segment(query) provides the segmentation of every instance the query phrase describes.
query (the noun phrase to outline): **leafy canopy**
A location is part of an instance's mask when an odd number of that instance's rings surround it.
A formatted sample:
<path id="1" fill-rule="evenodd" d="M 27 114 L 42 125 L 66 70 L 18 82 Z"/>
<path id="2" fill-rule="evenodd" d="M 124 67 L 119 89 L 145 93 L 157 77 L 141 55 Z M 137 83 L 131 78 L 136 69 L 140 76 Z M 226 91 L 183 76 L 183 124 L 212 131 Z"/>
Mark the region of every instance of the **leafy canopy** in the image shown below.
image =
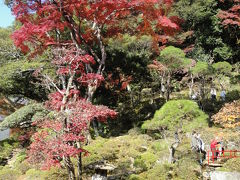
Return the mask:
<path id="1" fill-rule="evenodd" d="M 229 63 L 225 61 L 220 62 L 216 63 L 215 63 L 212 65 L 214 70 L 217 72 L 215 73 L 221 73 L 219 74 L 227 75 L 231 73 L 232 69 L 232 65 Z"/>
<path id="2" fill-rule="evenodd" d="M 162 50 L 158 59 L 164 66 L 168 68 L 169 71 L 174 71 L 183 68 L 191 63 L 190 59 L 186 58 L 185 55 L 184 51 L 180 49 L 173 46 L 168 46 Z"/>
<path id="3" fill-rule="evenodd" d="M 192 74 L 196 76 L 202 76 L 202 75 L 204 76 L 209 74 L 210 73 L 210 69 L 208 63 L 206 62 L 198 61 L 195 66 L 191 69 Z"/>

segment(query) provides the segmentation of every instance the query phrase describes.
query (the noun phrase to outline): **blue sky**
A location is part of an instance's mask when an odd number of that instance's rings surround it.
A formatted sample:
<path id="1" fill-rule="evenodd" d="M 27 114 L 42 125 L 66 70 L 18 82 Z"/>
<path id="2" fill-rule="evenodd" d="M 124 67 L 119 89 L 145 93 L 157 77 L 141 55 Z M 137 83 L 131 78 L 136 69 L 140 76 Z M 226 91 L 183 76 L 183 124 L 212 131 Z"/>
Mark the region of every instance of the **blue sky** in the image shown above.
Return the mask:
<path id="1" fill-rule="evenodd" d="M 14 17 L 11 13 L 10 9 L 9 9 L 6 5 L 5 6 L 3 1 L 5 0 L 0 0 L 0 27 L 7 27 L 11 25 L 12 25 L 13 21 L 14 21 Z"/>

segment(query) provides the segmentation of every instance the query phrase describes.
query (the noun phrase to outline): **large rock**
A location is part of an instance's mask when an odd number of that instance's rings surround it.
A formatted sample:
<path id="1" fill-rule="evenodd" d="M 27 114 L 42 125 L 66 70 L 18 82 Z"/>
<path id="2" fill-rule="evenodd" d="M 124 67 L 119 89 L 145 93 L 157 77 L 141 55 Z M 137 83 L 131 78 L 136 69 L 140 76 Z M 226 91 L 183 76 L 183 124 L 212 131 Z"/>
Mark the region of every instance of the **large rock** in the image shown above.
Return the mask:
<path id="1" fill-rule="evenodd" d="M 238 172 L 228 172 L 214 171 L 215 172 L 211 172 L 210 175 L 211 180 L 240 180 L 240 173 Z"/>

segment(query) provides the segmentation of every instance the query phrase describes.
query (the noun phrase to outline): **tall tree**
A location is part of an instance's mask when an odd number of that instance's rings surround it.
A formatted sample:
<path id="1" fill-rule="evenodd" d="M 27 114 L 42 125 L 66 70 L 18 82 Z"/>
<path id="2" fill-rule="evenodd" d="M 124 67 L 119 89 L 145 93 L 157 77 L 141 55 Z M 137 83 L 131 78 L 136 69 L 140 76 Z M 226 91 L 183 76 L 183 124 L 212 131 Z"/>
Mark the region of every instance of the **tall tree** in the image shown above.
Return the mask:
<path id="1" fill-rule="evenodd" d="M 149 67 L 158 71 L 160 76 L 161 76 L 161 88 L 165 98 L 168 101 L 170 97 L 171 86 L 171 82 L 173 74 L 177 71 L 183 69 L 191 64 L 191 62 L 187 57 L 186 59 L 185 54 L 181 49 L 171 46 L 169 46 L 162 50 L 159 57 L 158 56 L 158 61 L 154 61 L 153 64 L 149 65 Z"/>
<path id="2" fill-rule="evenodd" d="M 191 31 L 195 32 L 184 42 L 185 47 L 188 46 L 194 51 L 189 51 L 189 56 L 194 59 L 204 61 L 213 61 L 217 62 L 220 61 L 237 62 L 240 52 L 238 47 L 239 45 L 239 0 L 204 0 L 206 1 L 198 0 L 182 0 L 176 2 L 173 7 L 175 14 L 185 20 L 182 25 L 182 29 L 187 32 Z M 180 36 L 184 37 L 184 34 Z"/>
<path id="3" fill-rule="evenodd" d="M 108 117 L 116 117 L 116 112 L 104 106 L 96 106 L 82 97 L 80 91 L 81 87 L 90 85 L 98 87 L 103 80 L 101 75 L 94 73 L 86 73 L 84 66 L 95 63 L 92 56 L 79 54 L 77 48 L 73 47 L 72 49 L 59 48 L 55 51 L 56 55 L 52 62 L 57 68 L 56 77 L 62 82 L 57 84 L 46 75 L 42 74 L 52 85 L 57 90 L 49 95 L 49 99 L 45 104 L 48 110 L 54 114 L 41 118 L 33 123 L 40 129 L 33 136 L 33 142 L 30 147 L 29 154 L 29 158 L 34 162 L 42 163 L 43 167 L 47 168 L 56 165 L 64 164 L 68 171 L 69 179 L 76 179 L 75 167 L 70 157 L 77 157 L 78 178 L 82 178 L 82 153 L 85 152 L 83 145 L 88 140 L 90 123 L 94 120 L 105 122 Z M 39 70 L 34 73 L 41 73 Z"/>
<path id="4" fill-rule="evenodd" d="M 160 1 L 152 0 L 145 1 L 141 0 L 134 0 L 130 1 L 126 0 L 110 1 L 106 1 L 102 0 L 98 1 L 86 1 L 66 0 L 68 1 L 58 0 L 34 1 L 30 0 L 26 1 L 18 0 L 14 0 L 12 3 L 12 8 L 17 20 L 23 24 L 21 28 L 13 33 L 13 38 L 16 46 L 20 48 L 23 52 L 27 52 L 31 51 L 34 54 L 44 51 L 49 46 L 65 46 L 74 45 L 80 54 L 91 54 L 97 63 L 94 66 L 90 65 L 86 65 L 87 72 L 93 73 L 94 72 L 101 75 L 104 71 L 107 57 L 106 54 L 105 39 L 114 36 L 121 32 L 128 32 L 132 34 L 148 34 L 153 35 L 156 41 L 163 41 L 163 36 L 159 35 L 173 34 L 173 32 L 179 29 L 178 25 L 175 23 L 178 19 L 175 17 L 168 18 L 167 15 L 173 1 L 169 0 Z M 96 86 L 89 85 L 87 91 L 88 100 L 91 101 L 96 90 Z M 135 24 L 135 27 L 131 27 L 131 24 Z"/>

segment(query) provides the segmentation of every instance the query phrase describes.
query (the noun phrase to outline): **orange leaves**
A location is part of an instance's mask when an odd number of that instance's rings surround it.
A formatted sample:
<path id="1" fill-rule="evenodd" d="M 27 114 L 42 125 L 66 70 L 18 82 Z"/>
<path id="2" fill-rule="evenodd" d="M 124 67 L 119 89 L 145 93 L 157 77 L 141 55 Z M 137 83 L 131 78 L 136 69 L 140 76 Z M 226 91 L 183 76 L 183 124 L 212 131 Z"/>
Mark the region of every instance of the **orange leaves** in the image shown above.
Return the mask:
<path id="1" fill-rule="evenodd" d="M 233 128 L 239 126 L 240 126 L 240 102 L 239 100 L 237 101 L 233 101 L 235 102 L 225 104 L 225 105 L 218 113 L 213 116 L 212 117 L 213 120 L 215 124 L 219 124 L 224 127 L 227 128 Z"/>
<path id="2" fill-rule="evenodd" d="M 148 65 L 148 68 L 157 70 L 157 71 L 161 73 L 162 72 L 166 71 L 167 69 L 167 67 L 166 67 L 162 64 L 156 60 L 154 60 L 152 64 Z"/>

